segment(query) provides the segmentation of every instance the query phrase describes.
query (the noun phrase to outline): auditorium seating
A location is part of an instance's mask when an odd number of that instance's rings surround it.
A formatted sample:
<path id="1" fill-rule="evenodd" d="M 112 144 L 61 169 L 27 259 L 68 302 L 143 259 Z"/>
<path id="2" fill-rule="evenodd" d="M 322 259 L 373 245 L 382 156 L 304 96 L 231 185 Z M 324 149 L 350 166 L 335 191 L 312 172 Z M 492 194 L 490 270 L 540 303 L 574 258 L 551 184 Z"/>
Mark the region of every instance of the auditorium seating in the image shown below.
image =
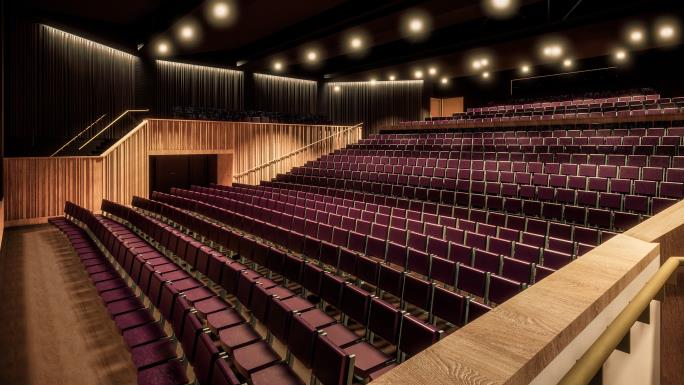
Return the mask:
<path id="1" fill-rule="evenodd" d="M 592 99 L 580 99 L 560 101 L 502 105 L 489 107 L 469 108 L 465 113 L 456 113 L 451 117 L 443 117 L 429 118 L 423 121 L 400 122 L 400 126 L 417 126 L 417 127 L 474 123 L 506 122 L 532 120 L 557 120 L 583 118 L 591 118 L 614 117 L 620 118 L 629 117 L 666 115 L 681 113 L 684 107 L 684 97 L 662 98 L 658 94 L 638 95 L 619 97 Z"/>
<path id="2" fill-rule="evenodd" d="M 164 333 L 159 323 L 154 320 L 152 312 L 148 309 L 127 284 L 127 280 L 121 277 L 117 270 L 92 241 L 86 232 L 66 218 L 52 218 L 48 221 L 59 228 L 68 238 L 101 297 L 102 301 L 130 350 L 132 361 L 138 371 L 138 384 L 163 385 L 184 384 L 188 382 L 183 366 L 177 357 L 174 343 Z M 83 211 L 67 203 L 67 212 L 89 222 L 93 219 Z"/>
<path id="3" fill-rule="evenodd" d="M 397 359 L 415 354 L 440 338 L 440 330 L 361 289 L 303 261 L 297 274 L 286 274 L 289 280 L 299 283 L 302 289 L 301 294 L 315 294 L 321 298 L 321 310 L 305 298 L 240 263 L 226 258 L 210 248 L 179 234 L 169 234 L 169 227 L 156 220 L 119 205 L 105 201 L 102 209 L 132 225 L 163 250 L 178 257 L 197 273 L 201 273 L 224 289 L 230 298 L 234 297 L 250 314 L 253 322 L 261 322 L 268 330 L 267 340 L 277 339 L 287 347 L 286 356 L 293 354 L 318 377 L 330 377 L 328 363 L 310 359 L 317 354 L 318 333 L 326 335 L 326 339 L 344 352 L 343 356 L 351 360 L 357 378 L 375 378 Z M 281 358 L 264 342 L 248 341 L 231 329 L 219 333 L 218 339 L 226 352 L 233 357 L 233 362 L 238 372 L 253 383 L 271 383 L 275 378 L 291 372 L 287 365 L 279 364 Z M 165 213 L 180 221 L 182 216 L 178 209 L 136 197 L 133 204 L 149 208 L 166 209 Z M 245 262 L 252 258 L 252 250 L 257 244 L 253 242 L 245 244 L 247 238 L 240 238 L 241 245 L 232 247 L 240 254 L 232 254 Z M 376 335 L 395 347 L 396 357 L 377 349 L 373 344 Z M 214 234 L 213 240 L 222 239 L 229 248 L 238 235 L 224 230 L 222 235 Z M 333 307 L 343 314 L 341 324 L 322 310 Z M 359 336 L 346 327 L 350 320 L 366 329 Z M 285 378 L 278 378 L 277 383 L 297 383 L 293 375 L 288 374 Z M 266 252 L 262 257 L 284 260 Z M 251 343 L 242 349 L 233 345 Z M 207 223 L 194 221 L 196 225 L 211 226 Z M 347 383 L 347 379 L 341 379 L 335 383 Z M 206 319 L 211 325 L 211 313 Z M 260 340 L 257 335 L 251 334 L 255 339 Z M 261 251 L 270 250 L 262 246 Z"/>

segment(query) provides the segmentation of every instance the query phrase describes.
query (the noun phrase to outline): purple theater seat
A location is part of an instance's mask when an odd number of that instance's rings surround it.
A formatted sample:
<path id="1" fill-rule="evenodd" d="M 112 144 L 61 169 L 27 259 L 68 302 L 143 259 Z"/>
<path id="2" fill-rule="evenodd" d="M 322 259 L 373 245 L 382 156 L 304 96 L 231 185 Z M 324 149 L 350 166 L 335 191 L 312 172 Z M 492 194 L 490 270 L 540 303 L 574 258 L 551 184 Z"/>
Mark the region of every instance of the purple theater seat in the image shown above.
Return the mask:
<path id="1" fill-rule="evenodd" d="M 519 282 L 492 274 L 490 278 L 488 294 L 488 300 L 498 304 L 500 304 L 511 298 L 522 290 L 522 286 Z"/>
<path id="2" fill-rule="evenodd" d="M 438 329 L 432 325 L 428 324 L 409 314 L 405 314 L 402 321 L 401 334 L 399 341 L 399 350 L 406 354 L 409 357 L 416 355 L 439 340 L 442 334 L 441 330 Z"/>
<path id="3" fill-rule="evenodd" d="M 186 384 L 188 381 L 183 365 L 177 360 L 171 360 L 171 361 L 145 369 L 138 372 L 137 381 L 139 385 L 179 385 Z"/>

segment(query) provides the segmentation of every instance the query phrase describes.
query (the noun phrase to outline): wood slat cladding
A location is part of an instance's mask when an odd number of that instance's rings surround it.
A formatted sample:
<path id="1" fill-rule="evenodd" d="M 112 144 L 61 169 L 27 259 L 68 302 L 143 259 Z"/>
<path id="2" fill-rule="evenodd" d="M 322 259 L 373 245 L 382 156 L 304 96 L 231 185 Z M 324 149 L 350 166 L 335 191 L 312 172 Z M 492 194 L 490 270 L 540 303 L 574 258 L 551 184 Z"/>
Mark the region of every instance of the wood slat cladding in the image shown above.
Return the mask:
<path id="1" fill-rule="evenodd" d="M 142 123 L 99 157 L 19 158 L 5 158 L 4 163 L 4 177 L 6 200 L 5 220 L 8 226 L 44 222 L 48 217 L 62 214 L 64 203 L 70 200 L 91 210 L 99 211 L 100 200 L 104 198 L 127 205 L 133 195 L 147 197 L 149 193 L 149 155 L 200 154 L 232 155 L 220 158 L 232 164 L 232 175 L 237 175 L 329 136 L 350 129 L 346 126 L 319 126 L 282 124 L 151 119 Z M 332 138 L 312 147 L 311 151 L 246 178 L 241 178 L 240 183 L 258 183 L 260 177 L 269 179 L 279 172 L 284 172 L 309 160 L 356 141 L 360 138 L 360 127 L 345 135 Z M 222 176 L 231 174 L 222 168 Z"/>
<path id="2" fill-rule="evenodd" d="M 284 173 L 295 167 L 352 143 L 356 143 L 361 137 L 361 127 L 350 130 L 348 126 L 318 126 L 257 124 L 249 127 L 241 126 L 236 129 L 236 141 L 242 149 L 235 153 L 234 170 L 234 181 L 238 183 L 257 184 L 262 180 L 270 180 L 280 173 Z M 266 163 L 280 158 L 317 141 L 321 142 L 295 155 L 277 162 L 269 166 L 243 176 L 241 174 Z"/>
<path id="3" fill-rule="evenodd" d="M 4 158 L 5 216 L 6 225 L 12 225 L 13 220 L 22 220 L 21 224 L 39 223 L 48 217 L 58 215 L 63 211 L 64 202 L 70 200 L 89 209 L 95 208 L 102 196 L 102 169 L 103 159 L 96 157 L 64 157 L 60 158 Z"/>

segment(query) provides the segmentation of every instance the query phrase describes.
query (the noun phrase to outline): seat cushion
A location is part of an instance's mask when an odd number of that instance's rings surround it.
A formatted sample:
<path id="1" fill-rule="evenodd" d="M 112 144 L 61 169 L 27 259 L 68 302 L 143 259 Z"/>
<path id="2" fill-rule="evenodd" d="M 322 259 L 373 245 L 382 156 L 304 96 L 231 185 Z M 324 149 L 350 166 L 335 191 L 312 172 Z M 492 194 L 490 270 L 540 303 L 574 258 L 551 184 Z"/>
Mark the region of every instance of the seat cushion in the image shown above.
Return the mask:
<path id="1" fill-rule="evenodd" d="M 124 331 L 123 336 L 124 340 L 129 347 L 132 348 L 136 346 L 148 343 L 162 338 L 166 336 L 163 331 L 157 323 L 150 323 L 152 324 L 147 324 L 134 328 Z"/>
<path id="2" fill-rule="evenodd" d="M 240 374 L 246 377 L 249 377 L 251 373 L 264 369 L 280 361 L 280 357 L 276 354 L 266 342 L 261 341 L 235 350 L 233 352 L 233 358 L 235 366 Z"/>
<path id="3" fill-rule="evenodd" d="M 251 374 L 251 381 L 253 385 L 269 385 L 273 384 L 286 385 L 303 385 L 304 383 L 287 365 L 281 364 L 277 364 L 258 371 Z"/>
<path id="4" fill-rule="evenodd" d="M 227 308 L 220 311 L 212 313 L 207 316 L 207 324 L 209 328 L 212 332 L 217 333 L 221 330 L 226 328 L 235 326 L 245 322 L 245 321 L 239 313 L 233 309 Z"/>
<path id="5" fill-rule="evenodd" d="M 101 297 L 104 303 L 108 304 L 109 303 L 132 297 L 134 296 L 134 293 L 127 287 L 120 288 L 108 291 L 101 294 Z"/>
<path id="6" fill-rule="evenodd" d="M 376 370 L 389 362 L 392 358 L 375 347 L 364 341 L 350 346 L 343 349 L 347 353 L 356 355 L 355 362 L 355 374 L 366 379 L 370 373 Z"/>
<path id="7" fill-rule="evenodd" d="M 138 371 L 138 385 L 179 385 L 186 384 L 188 381 L 183 365 L 177 360 L 173 360 L 166 363 Z"/>
<path id="8" fill-rule="evenodd" d="M 136 310 L 143 308 L 142 302 L 136 298 L 127 298 L 112 302 L 107 304 L 107 310 L 113 317 L 124 313 Z"/>
<path id="9" fill-rule="evenodd" d="M 123 332 L 128 329 L 140 326 L 145 324 L 154 322 L 154 319 L 146 308 L 137 310 L 119 315 L 114 318 L 114 321 L 118 329 Z"/>
<path id="10" fill-rule="evenodd" d="M 313 309 L 300 314 L 301 318 L 314 328 L 317 329 L 336 323 L 335 319 L 331 317 L 324 312 L 318 309 Z"/>
<path id="11" fill-rule="evenodd" d="M 207 299 L 200 301 L 194 303 L 194 306 L 197 311 L 204 319 L 207 315 L 218 311 L 227 308 L 228 304 L 222 299 L 218 297 L 212 297 Z"/>
<path id="12" fill-rule="evenodd" d="M 334 344 L 339 347 L 344 347 L 357 341 L 362 339 L 342 324 L 335 324 L 322 329 L 326 333 L 329 340 Z"/>
<path id="13" fill-rule="evenodd" d="M 168 340 L 165 339 L 138 346 L 132 349 L 130 353 L 134 364 L 139 371 L 142 368 L 168 361 L 176 356 L 173 344 Z"/>
<path id="14" fill-rule="evenodd" d="M 219 334 L 219 338 L 221 345 L 225 351 L 229 353 L 234 350 L 261 340 L 261 336 L 256 332 L 247 324 L 240 324 L 240 325 L 221 330 Z"/>
<path id="15" fill-rule="evenodd" d="M 397 366 L 397 364 L 393 363 L 381 368 L 374 371 L 369 374 L 369 377 L 371 381 L 375 380 L 384 374 L 391 370 Z"/>

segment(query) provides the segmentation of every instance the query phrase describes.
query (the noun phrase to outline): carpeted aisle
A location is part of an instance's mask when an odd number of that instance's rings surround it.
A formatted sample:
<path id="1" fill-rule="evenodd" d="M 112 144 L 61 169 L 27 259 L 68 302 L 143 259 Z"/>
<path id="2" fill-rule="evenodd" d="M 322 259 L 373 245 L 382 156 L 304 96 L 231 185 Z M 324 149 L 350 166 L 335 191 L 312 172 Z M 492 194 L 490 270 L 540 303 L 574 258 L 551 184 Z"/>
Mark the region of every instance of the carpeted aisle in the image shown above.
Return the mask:
<path id="1" fill-rule="evenodd" d="M 80 262 L 64 236 L 55 228 L 50 225 L 41 225 L 6 229 L 0 253 L 0 372 L 0 385 L 49 385 L 53 384 L 76 385 L 123 385 L 136 383 L 136 372 L 126 347 L 108 315 Z"/>

